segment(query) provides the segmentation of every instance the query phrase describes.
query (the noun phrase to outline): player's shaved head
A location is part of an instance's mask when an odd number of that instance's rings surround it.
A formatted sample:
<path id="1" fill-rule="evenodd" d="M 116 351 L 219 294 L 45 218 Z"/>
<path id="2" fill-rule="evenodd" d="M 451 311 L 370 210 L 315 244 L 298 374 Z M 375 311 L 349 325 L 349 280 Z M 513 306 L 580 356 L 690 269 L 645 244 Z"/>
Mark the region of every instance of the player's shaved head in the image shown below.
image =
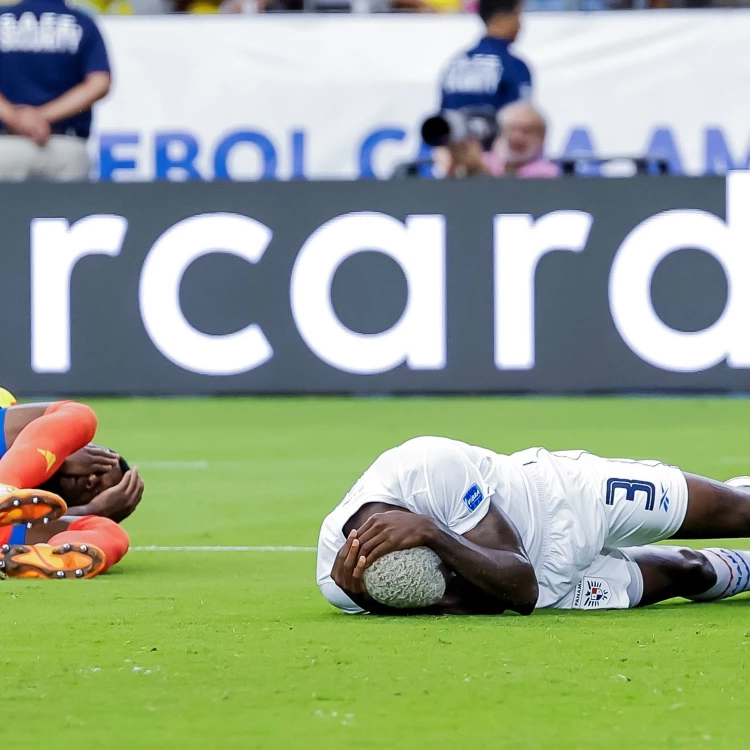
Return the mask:
<path id="1" fill-rule="evenodd" d="M 390 553 L 377 560 L 364 574 L 365 585 L 371 597 L 383 605 L 401 609 L 416 609 L 428 607 L 437 603 L 446 592 L 446 581 L 439 556 L 428 547 L 418 547 Z"/>

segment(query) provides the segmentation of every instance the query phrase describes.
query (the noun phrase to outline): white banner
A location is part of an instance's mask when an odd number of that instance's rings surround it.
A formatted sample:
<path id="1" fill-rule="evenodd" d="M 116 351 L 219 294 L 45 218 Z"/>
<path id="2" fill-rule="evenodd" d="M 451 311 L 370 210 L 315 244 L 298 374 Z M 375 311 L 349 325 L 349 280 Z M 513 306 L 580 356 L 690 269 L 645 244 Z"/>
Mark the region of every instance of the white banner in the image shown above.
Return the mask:
<path id="1" fill-rule="evenodd" d="M 104 180 L 387 177 L 398 163 L 415 158 L 419 150 L 418 126 L 438 106 L 439 75 L 450 57 L 482 35 L 482 24 L 473 16 L 107 17 L 100 20 L 110 50 L 115 78 L 113 93 L 96 110 L 96 136 L 91 140 Z M 695 175 L 749 165 L 750 92 L 750 10 L 527 14 L 516 50 L 530 65 L 534 74 L 534 99 L 549 118 L 548 154 L 553 157 L 588 151 L 599 156 L 662 155 L 677 169 Z"/>

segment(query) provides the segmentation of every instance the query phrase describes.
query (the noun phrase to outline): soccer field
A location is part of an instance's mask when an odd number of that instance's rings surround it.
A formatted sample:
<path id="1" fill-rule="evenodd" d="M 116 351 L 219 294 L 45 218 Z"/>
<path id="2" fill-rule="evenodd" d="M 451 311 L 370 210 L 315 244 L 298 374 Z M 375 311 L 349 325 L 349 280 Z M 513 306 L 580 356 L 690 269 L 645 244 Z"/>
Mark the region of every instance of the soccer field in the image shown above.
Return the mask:
<path id="1" fill-rule="evenodd" d="M 142 467 L 148 491 L 137 514 L 125 523 L 136 548 L 112 573 L 89 582 L 3 581 L 2 708 L 6 739 L 33 749 L 44 745 L 117 748 L 595 748 L 741 748 L 747 742 L 750 603 L 745 597 L 712 606 L 672 602 L 648 610 L 592 613 L 542 612 L 529 617 L 379 619 L 339 615 L 320 597 L 315 582 L 315 554 L 309 551 L 142 550 L 138 547 L 314 547 L 320 522 L 379 452 L 417 434 L 443 434 L 506 452 L 540 444 L 552 449 L 584 448 L 606 455 L 656 458 L 722 479 L 750 472 L 750 400 L 453 398 L 449 399 L 244 399 L 93 402 L 100 416 L 99 439 Z"/>

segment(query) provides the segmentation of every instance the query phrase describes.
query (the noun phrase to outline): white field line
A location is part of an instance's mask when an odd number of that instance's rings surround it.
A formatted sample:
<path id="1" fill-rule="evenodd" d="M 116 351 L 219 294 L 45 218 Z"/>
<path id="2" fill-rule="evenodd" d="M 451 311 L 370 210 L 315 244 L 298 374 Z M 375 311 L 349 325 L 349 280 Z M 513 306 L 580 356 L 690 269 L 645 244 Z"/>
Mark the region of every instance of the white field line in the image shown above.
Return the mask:
<path id="1" fill-rule="evenodd" d="M 188 471 L 227 470 L 251 466 L 257 462 L 250 458 L 243 460 L 222 460 L 209 462 L 205 460 L 185 461 L 146 461 L 136 462 L 140 469 L 160 471 Z M 723 465 L 750 465 L 750 456 L 725 456 L 715 459 L 716 463 Z M 320 466 L 320 459 L 315 459 L 315 465 Z M 262 463 L 266 466 L 271 462 L 267 460 Z M 290 462 L 286 460 L 287 469 Z"/>
<path id="2" fill-rule="evenodd" d="M 209 463 L 206 461 L 145 461 L 138 464 L 140 468 L 159 470 L 205 470 L 209 469 Z"/>
<path id="3" fill-rule="evenodd" d="M 141 552 L 312 552 L 316 551 L 316 547 L 288 546 L 137 546 L 130 548 L 130 551 Z"/>
<path id="4" fill-rule="evenodd" d="M 221 546 L 137 546 L 129 548 L 131 552 L 316 552 L 316 547 L 290 546 Z M 157 470 L 207 470 L 211 468 L 230 468 L 248 465 L 251 461 L 219 461 L 210 463 L 204 460 L 195 461 L 146 461 L 138 463 L 141 468 Z"/>
<path id="5" fill-rule="evenodd" d="M 250 469 L 257 467 L 267 468 L 274 465 L 282 466 L 288 471 L 296 469 L 305 469 L 309 467 L 319 468 L 322 463 L 329 463 L 333 466 L 339 466 L 342 460 L 351 460 L 359 464 L 361 460 L 356 457 L 343 457 L 339 455 L 332 455 L 326 458 L 318 457 L 307 458 L 282 456 L 265 458 L 261 459 L 250 456 L 241 459 L 227 460 L 172 460 L 156 461 L 146 460 L 142 461 L 132 460 L 133 463 L 144 469 L 160 471 L 194 471 L 217 470 Z"/>

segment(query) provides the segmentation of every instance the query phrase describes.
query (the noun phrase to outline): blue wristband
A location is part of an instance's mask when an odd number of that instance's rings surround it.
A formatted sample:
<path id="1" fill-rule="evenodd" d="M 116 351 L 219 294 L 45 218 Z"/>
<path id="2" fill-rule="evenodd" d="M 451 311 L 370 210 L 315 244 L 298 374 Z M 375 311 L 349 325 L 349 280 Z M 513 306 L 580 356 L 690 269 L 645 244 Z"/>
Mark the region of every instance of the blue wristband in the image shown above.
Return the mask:
<path id="1" fill-rule="evenodd" d="M 7 410 L 5 409 L 0 409 L 0 458 L 7 452 L 7 447 L 5 437 L 4 429 L 5 417 Z"/>

